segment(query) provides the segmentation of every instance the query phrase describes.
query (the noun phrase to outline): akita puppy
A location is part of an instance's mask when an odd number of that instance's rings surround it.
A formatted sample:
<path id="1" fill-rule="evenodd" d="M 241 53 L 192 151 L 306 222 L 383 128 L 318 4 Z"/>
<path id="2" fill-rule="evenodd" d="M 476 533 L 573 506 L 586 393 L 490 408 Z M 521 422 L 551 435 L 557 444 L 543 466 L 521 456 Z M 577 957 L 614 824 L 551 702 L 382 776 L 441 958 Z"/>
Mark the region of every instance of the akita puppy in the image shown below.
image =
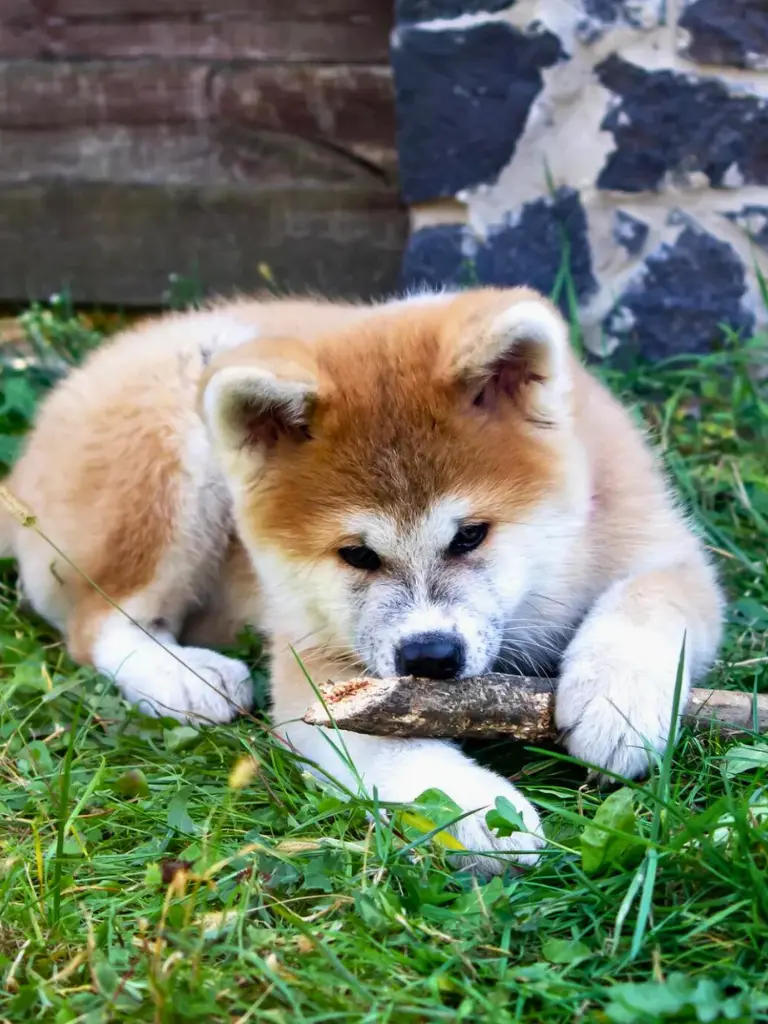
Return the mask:
<path id="1" fill-rule="evenodd" d="M 246 622 L 264 631 L 270 640 L 273 717 L 277 733 L 320 769 L 352 789 L 377 790 L 381 801 L 409 801 L 431 786 L 442 789 L 469 813 L 454 830 L 481 870 L 498 870 L 503 852 L 529 862 L 542 842 L 536 812 L 508 781 L 477 765 L 449 742 L 346 735 L 342 753 L 333 734 L 300 721 L 314 694 L 307 680 L 345 679 L 362 673 L 460 679 L 495 669 L 558 673 L 557 718 L 568 751 L 613 773 L 637 777 L 667 742 L 678 665 L 685 646 L 684 692 L 713 662 L 721 627 L 721 594 L 704 550 L 670 495 L 658 466 L 628 414 L 572 356 L 566 324 L 553 306 L 530 289 L 481 290 L 457 294 L 423 295 L 370 307 L 305 300 L 237 301 L 186 314 L 164 316 L 130 329 L 96 352 L 49 395 L 8 486 L 34 513 L 44 538 L 5 515 L 2 545 L 17 556 L 24 592 L 36 610 L 65 634 L 72 657 L 112 677 L 127 699 L 182 720 L 225 721 L 252 702 L 248 667 L 207 647 L 231 640 Z M 498 839 L 485 825 L 485 811 L 503 794 L 518 808 L 529 831 Z"/>

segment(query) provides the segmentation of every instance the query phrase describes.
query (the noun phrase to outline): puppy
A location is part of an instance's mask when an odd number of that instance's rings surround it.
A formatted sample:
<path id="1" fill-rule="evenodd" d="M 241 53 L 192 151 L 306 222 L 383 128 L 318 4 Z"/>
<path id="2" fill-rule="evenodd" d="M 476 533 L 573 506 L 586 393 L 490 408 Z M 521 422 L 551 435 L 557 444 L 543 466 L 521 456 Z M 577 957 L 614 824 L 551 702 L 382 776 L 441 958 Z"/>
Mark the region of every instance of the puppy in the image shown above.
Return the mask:
<path id="1" fill-rule="evenodd" d="M 344 741 L 300 721 L 314 694 L 308 681 L 368 674 L 460 679 L 496 669 L 559 673 L 556 719 L 570 753 L 614 774 L 639 776 L 667 742 L 678 666 L 684 649 L 683 695 L 714 659 L 721 628 L 721 593 L 701 545 L 676 506 L 660 470 L 627 413 L 572 356 L 565 322 L 552 305 L 530 289 L 480 290 L 458 294 L 420 295 L 371 307 L 306 300 L 236 301 L 193 313 L 165 316 L 130 329 L 96 352 L 49 396 L 7 486 L 36 515 L 40 533 L 4 516 L 1 539 L 18 560 L 23 589 L 36 610 L 65 634 L 72 657 L 112 677 L 126 698 L 152 712 L 184 720 L 225 721 L 252 702 L 248 668 L 208 648 L 229 641 L 248 622 L 270 637 L 273 714 L 276 732 L 310 762 L 351 789 L 376 790 L 381 801 L 409 801 L 429 787 L 441 788 L 469 814 L 453 830 L 482 872 L 498 871 L 503 854 L 530 863 L 542 841 L 537 813 L 509 782 L 476 764 L 448 742 L 345 735 Z M 499 839 L 486 827 L 485 812 L 501 795 L 519 809 L 528 831 Z"/>

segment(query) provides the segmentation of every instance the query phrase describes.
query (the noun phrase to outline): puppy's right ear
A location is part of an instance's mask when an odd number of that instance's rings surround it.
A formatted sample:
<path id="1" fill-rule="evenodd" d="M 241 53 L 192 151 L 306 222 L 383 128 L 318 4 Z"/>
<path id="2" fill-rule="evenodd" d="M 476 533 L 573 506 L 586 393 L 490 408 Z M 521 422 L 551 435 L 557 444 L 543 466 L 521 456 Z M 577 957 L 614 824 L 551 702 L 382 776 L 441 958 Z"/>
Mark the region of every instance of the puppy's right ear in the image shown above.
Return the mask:
<path id="1" fill-rule="evenodd" d="M 216 446 L 225 452 L 241 452 L 248 455 L 264 457 L 281 442 L 300 443 L 308 438 L 310 419 L 317 396 L 317 379 L 306 361 L 292 357 L 290 340 L 272 346 L 256 342 L 231 351 L 213 361 L 201 383 L 201 411 Z"/>
<path id="2" fill-rule="evenodd" d="M 570 395 L 572 371 L 568 328 L 559 311 L 541 295 L 528 288 L 469 291 L 454 301 L 458 316 L 448 335 L 451 373 L 469 388 L 475 408 L 493 415 L 507 407 L 516 407 L 531 425 L 550 427 L 569 424 L 571 413 Z"/>

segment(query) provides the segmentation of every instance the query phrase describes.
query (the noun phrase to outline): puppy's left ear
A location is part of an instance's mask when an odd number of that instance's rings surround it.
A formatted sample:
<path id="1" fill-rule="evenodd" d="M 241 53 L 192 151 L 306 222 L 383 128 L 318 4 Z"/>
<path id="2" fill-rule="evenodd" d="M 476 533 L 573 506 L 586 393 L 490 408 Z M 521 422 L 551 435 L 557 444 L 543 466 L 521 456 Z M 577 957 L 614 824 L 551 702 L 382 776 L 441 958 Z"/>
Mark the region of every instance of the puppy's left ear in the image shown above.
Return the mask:
<path id="1" fill-rule="evenodd" d="M 290 339 L 267 339 L 236 348 L 220 356 L 211 363 L 201 381 L 199 397 L 200 409 L 214 444 L 228 465 L 256 470 L 262 467 L 271 454 L 280 447 L 302 444 L 309 437 L 310 421 L 317 397 L 318 384 L 308 355 L 301 344 Z"/>
<path id="2" fill-rule="evenodd" d="M 502 412 L 510 403 L 522 413 L 528 421 L 537 426 L 555 426 L 569 421 L 572 368 L 568 327 L 556 307 L 535 292 L 522 289 L 518 291 L 490 293 L 463 321 L 455 338 L 451 360 L 453 376 L 466 383 L 475 407 L 490 413 Z"/>

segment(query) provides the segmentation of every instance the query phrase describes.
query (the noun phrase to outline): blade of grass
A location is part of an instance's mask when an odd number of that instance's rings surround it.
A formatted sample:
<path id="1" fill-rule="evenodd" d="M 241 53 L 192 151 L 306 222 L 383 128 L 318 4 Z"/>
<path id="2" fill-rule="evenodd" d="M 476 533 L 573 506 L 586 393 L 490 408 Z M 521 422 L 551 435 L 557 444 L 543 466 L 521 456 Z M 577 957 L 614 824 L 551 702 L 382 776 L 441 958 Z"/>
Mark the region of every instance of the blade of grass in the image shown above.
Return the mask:
<path id="1" fill-rule="evenodd" d="M 63 864 L 64 858 L 63 853 L 68 821 L 67 811 L 70 791 L 72 766 L 80 716 L 83 706 L 84 694 L 82 694 L 76 706 L 70 726 L 70 734 L 62 772 L 60 787 L 60 799 L 57 826 L 57 835 L 53 879 L 53 893 L 52 924 L 54 928 L 59 925 L 61 914 L 61 888 Z"/>
<path id="2" fill-rule="evenodd" d="M 645 871 L 640 902 L 630 952 L 630 960 L 636 959 L 642 947 L 646 931 L 652 912 L 652 903 L 657 874 L 659 858 L 658 846 L 660 842 L 665 815 L 662 805 L 669 804 L 673 753 L 677 740 L 679 728 L 679 718 L 685 674 L 685 662 L 686 636 L 684 635 L 679 658 L 674 690 L 669 732 L 657 784 L 655 788 L 659 796 L 654 808 L 651 830 L 651 842 L 646 853 Z"/>

